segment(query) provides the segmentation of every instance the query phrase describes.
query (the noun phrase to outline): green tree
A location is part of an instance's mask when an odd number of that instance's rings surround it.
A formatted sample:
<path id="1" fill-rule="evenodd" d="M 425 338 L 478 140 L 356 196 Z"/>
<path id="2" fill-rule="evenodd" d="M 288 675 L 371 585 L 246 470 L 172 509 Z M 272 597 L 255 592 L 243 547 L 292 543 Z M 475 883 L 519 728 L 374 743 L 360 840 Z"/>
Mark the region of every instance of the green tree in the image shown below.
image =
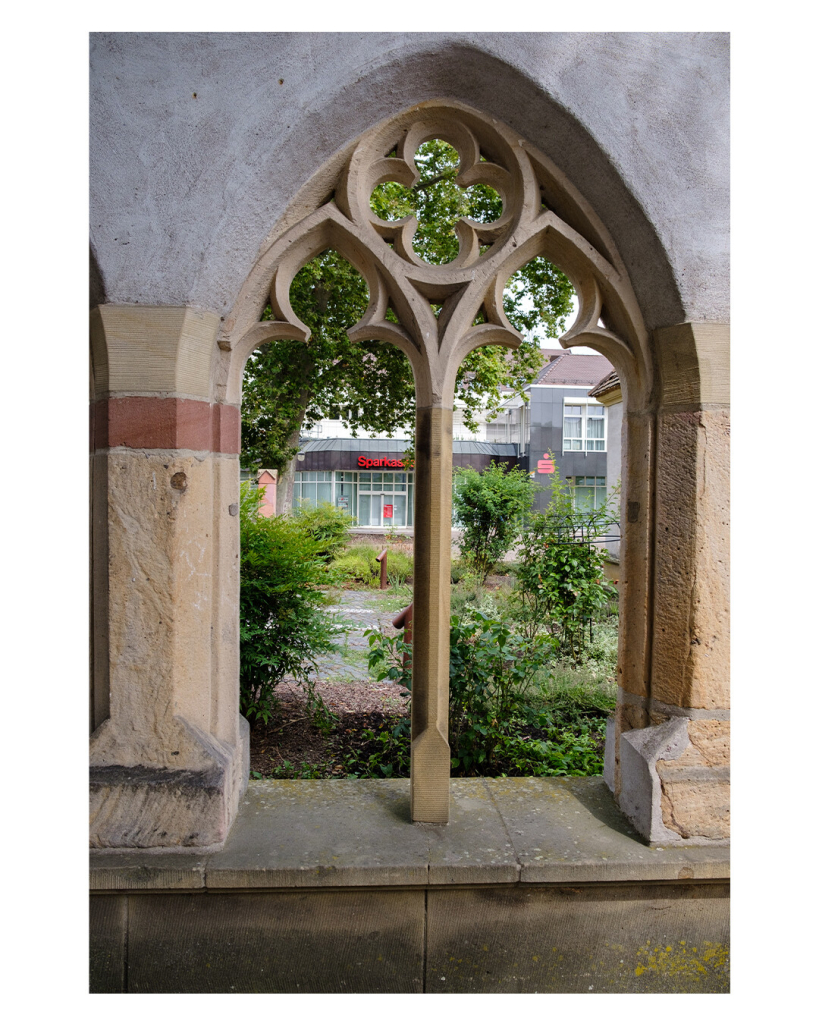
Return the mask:
<path id="1" fill-rule="evenodd" d="M 376 341 L 352 343 L 345 332 L 359 320 L 367 306 L 367 286 L 359 274 L 337 253 L 329 249 L 301 269 L 292 282 L 290 297 L 294 312 L 312 331 L 308 344 L 286 340 L 270 343 L 250 358 L 245 373 L 242 413 L 243 465 L 287 470 L 280 481 L 281 508 L 289 507 L 294 457 L 300 433 L 325 417 L 342 419 L 356 435 L 361 429 L 388 434 L 414 426 L 414 384 L 408 358 L 391 344 Z M 500 407 L 502 385 L 521 395 L 541 367 L 540 345 L 563 331 L 572 308 L 573 289 L 566 276 L 542 257 L 536 257 L 512 276 L 504 296 L 504 310 L 513 326 L 524 334 L 524 343 L 513 353 L 499 346 L 482 347 L 470 353 L 461 365 L 456 382 L 456 396 L 465 403 L 464 418 L 474 428 L 478 411 L 486 406 L 491 414 Z M 502 215 L 502 200 L 492 188 L 477 184 L 466 190 L 455 183 L 459 163 L 455 149 L 439 139 L 421 145 L 415 161 L 422 178 L 411 190 L 391 181 L 374 190 L 370 205 L 381 218 L 395 220 L 414 213 L 420 224 L 413 243 L 420 258 L 438 265 L 451 261 L 459 250 L 454 225 L 462 216 L 487 223 Z M 268 306 L 262 319 L 272 315 Z"/>
<path id="2" fill-rule="evenodd" d="M 508 552 L 519 536 L 523 518 L 530 509 L 534 494 L 539 488 L 524 470 L 514 467 L 509 469 L 504 465 L 494 463 L 480 474 L 472 467 L 457 470 L 457 483 L 453 498 L 453 507 L 457 523 L 464 531 L 461 546 L 462 557 L 474 572 L 482 584 L 499 560 Z"/>

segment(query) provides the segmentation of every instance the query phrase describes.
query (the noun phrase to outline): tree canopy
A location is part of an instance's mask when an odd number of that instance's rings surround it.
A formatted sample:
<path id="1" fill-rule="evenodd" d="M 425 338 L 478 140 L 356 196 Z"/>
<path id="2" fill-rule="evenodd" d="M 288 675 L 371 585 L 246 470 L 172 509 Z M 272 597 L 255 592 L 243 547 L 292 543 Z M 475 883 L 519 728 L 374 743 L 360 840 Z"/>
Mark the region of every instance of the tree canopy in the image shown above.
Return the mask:
<path id="1" fill-rule="evenodd" d="M 327 250 L 302 268 L 291 283 L 290 298 L 294 312 L 312 331 L 308 343 L 285 340 L 270 343 L 252 355 L 245 370 L 242 412 L 242 465 L 284 469 L 296 454 L 299 434 L 324 418 L 342 419 L 356 436 L 359 430 L 389 435 L 400 429 L 412 429 L 415 417 L 414 384 L 410 363 L 402 352 L 385 341 L 351 342 L 346 333 L 361 317 L 369 301 L 365 281 L 336 251 Z M 573 288 L 564 274 L 542 257 L 536 257 L 513 275 L 504 294 L 504 310 L 511 324 L 525 336 L 521 347 L 512 353 L 498 345 L 476 349 L 464 361 L 457 376 L 456 397 L 465 403 L 464 420 L 473 429 L 480 409 L 497 410 L 502 400 L 499 388 L 506 385 L 520 394 L 541 368 L 540 345 L 563 331 L 572 308 Z M 396 220 L 414 214 L 420 223 L 413 243 L 416 253 L 427 262 L 439 265 L 452 261 L 459 251 L 454 226 L 461 216 L 488 223 L 502 214 L 502 199 L 492 187 L 478 184 L 465 189 L 455 183 L 459 158 L 453 147 L 439 139 L 421 145 L 415 159 L 421 178 L 412 189 L 391 181 L 378 186 L 370 197 L 373 211 L 383 219 Z M 269 306 L 261 319 L 271 318 Z"/>

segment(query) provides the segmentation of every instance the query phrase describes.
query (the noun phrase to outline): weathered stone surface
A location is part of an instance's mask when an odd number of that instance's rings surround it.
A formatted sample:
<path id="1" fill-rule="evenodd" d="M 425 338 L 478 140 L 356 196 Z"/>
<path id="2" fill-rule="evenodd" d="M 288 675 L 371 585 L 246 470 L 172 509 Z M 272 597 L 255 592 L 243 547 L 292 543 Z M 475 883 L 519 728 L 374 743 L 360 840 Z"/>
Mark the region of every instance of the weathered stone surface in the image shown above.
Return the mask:
<path id="1" fill-rule="evenodd" d="M 521 883 L 571 883 L 585 881 L 633 880 L 725 877 L 725 857 L 692 846 L 660 850 L 648 848 L 642 838 L 616 805 L 603 779 L 497 779 L 485 781 L 505 825 L 519 862 Z"/>
<path id="2" fill-rule="evenodd" d="M 642 834 L 654 842 L 726 842 L 729 836 L 728 817 L 729 781 L 727 763 L 727 722 L 693 721 L 680 717 L 672 717 L 661 724 L 622 734 L 620 752 L 621 776 L 620 806 Z M 688 741 L 693 726 L 697 744 Z"/>
<path id="3" fill-rule="evenodd" d="M 674 767 L 678 769 L 689 766 L 705 767 L 728 766 L 730 758 L 730 721 L 715 721 L 707 720 L 688 720 L 688 731 L 690 745 L 673 762 Z M 658 762 L 658 768 L 663 762 Z"/>
<path id="4" fill-rule="evenodd" d="M 218 992 L 589 991 L 722 991 L 727 983 L 727 850 L 717 847 L 650 848 L 629 828 L 602 779 L 453 780 L 451 823 L 446 827 L 410 823 L 409 780 L 372 781 L 252 782 L 228 843 L 220 852 L 92 852 L 92 888 L 100 894 L 94 948 L 112 956 L 94 975 L 112 991 L 122 982 L 129 992 Z M 128 894 L 128 934 L 125 946 L 124 898 Z M 127 981 L 111 965 L 126 962 Z"/>
<path id="5" fill-rule="evenodd" d="M 189 846 L 165 851 L 132 849 L 126 850 L 118 849 L 92 850 L 90 854 L 90 885 L 92 893 L 101 893 L 119 890 L 124 891 L 154 890 L 166 892 L 172 890 L 197 891 L 205 888 L 205 867 L 207 853 Z"/>
<path id="6" fill-rule="evenodd" d="M 452 409 L 439 408 L 417 409 L 416 438 L 416 481 L 413 592 L 413 634 L 412 683 L 413 687 L 411 764 L 413 820 L 442 824 L 449 820 L 449 788 L 450 754 L 448 739 L 448 719 L 452 458 Z"/>
<path id="7" fill-rule="evenodd" d="M 281 219 L 292 196 L 320 167 L 364 131 L 404 107 L 440 96 L 454 97 L 488 112 L 545 152 L 558 154 L 565 174 L 582 185 L 590 202 L 600 209 L 628 265 L 649 325 L 675 324 L 685 319 L 726 320 L 728 311 L 729 38 L 727 33 L 459 32 L 292 33 L 93 33 L 91 37 L 91 239 L 110 302 L 202 306 L 223 315 L 231 306 L 271 227 Z M 161 189 L 146 188 L 150 173 L 161 174 Z M 152 82 L 147 101 L 142 83 Z"/>
<path id="8" fill-rule="evenodd" d="M 230 889 L 453 885 L 536 883 L 594 883 L 612 881 L 675 881 L 679 879 L 728 879 L 727 850 L 688 845 L 651 850 L 619 810 L 603 779 L 461 779 L 452 781 L 451 821 L 446 827 L 411 822 L 409 780 L 374 780 L 251 781 L 228 840 L 220 850 L 206 854 L 197 848 L 176 852 L 123 852 L 103 850 L 92 851 L 92 887 L 109 891 L 152 888 Z"/>
<path id="9" fill-rule="evenodd" d="M 725 840 L 730 834 L 730 810 L 729 755 L 730 723 L 722 721 L 697 720 L 688 722 L 690 745 L 674 760 L 657 760 L 656 768 L 661 788 L 661 805 L 663 821 L 666 827 L 686 838 L 698 836 L 713 840 Z"/>
<path id="10" fill-rule="evenodd" d="M 93 993 L 119 993 L 125 991 L 127 934 L 127 897 L 122 895 L 100 896 L 91 896 L 89 922 L 90 928 L 90 966 L 89 991 Z"/>
<path id="11" fill-rule="evenodd" d="M 669 757 L 682 752 L 688 744 L 687 719 L 673 719 L 663 724 L 630 731 L 620 734 L 620 789 L 618 802 L 622 810 L 640 834 L 652 841 L 673 838 L 663 826 L 660 817 L 660 786 L 655 767 L 658 757 Z"/>
<path id="12" fill-rule="evenodd" d="M 502 815 L 499 810 L 490 780 L 453 779 L 450 783 L 450 819 L 445 829 L 434 825 L 423 826 L 429 845 L 429 857 L 428 884 L 494 884 L 518 882 L 521 870 L 519 859 Z"/>
<path id="13" fill-rule="evenodd" d="M 656 573 L 658 578 L 654 602 L 654 640 L 652 658 L 652 697 L 668 704 L 698 708 L 729 708 L 729 548 L 728 525 L 729 418 L 726 411 L 679 411 L 660 415 L 660 455 L 658 460 Z"/>
<path id="14" fill-rule="evenodd" d="M 95 35 L 92 108 L 96 291 L 110 300 L 93 313 L 94 396 L 119 395 L 216 403 L 238 415 L 243 361 L 271 328 L 258 320 L 270 297 L 280 337 L 304 337 L 304 327 L 288 316 L 290 273 L 323 247 L 345 248 L 367 278 L 372 303 L 355 337 L 391 340 L 412 359 L 420 408 L 449 409 L 456 370 L 472 343 L 516 343 L 504 319 L 498 284 L 531 255 L 547 255 L 576 281 L 582 311 L 565 341 L 596 345 L 616 362 L 624 385 L 626 482 L 619 681 L 625 694 L 714 711 L 727 707 L 727 431 L 720 406 L 727 400 L 725 230 L 724 163 L 679 156 L 691 152 L 725 153 L 714 127 L 726 117 L 727 36 L 524 36 L 514 39 L 395 34 L 383 60 L 361 77 L 353 41 L 333 58 L 334 85 L 317 111 L 303 103 L 305 80 L 285 74 L 249 116 L 229 98 L 255 61 L 271 59 L 267 41 L 251 35 L 162 37 Z M 236 707 L 235 566 L 235 483 L 230 472 L 182 465 L 174 451 L 169 481 L 156 496 L 133 461 L 134 491 L 129 496 L 119 466 L 107 459 L 95 475 L 93 761 L 97 766 L 205 773 L 225 758 L 224 778 L 236 780 L 247 767 Z M 385 153 L 399 140 L 410 148 L 394 158 L 412 178 L 410 137 L 429 137 L 429 126 L 455 137 L 467 175 L 486 149 L 505 203 L 494 251 L 481 253 L 475 226 L 461 224 L 463 251 L 450 267 L 431 268 L 412 256 L 405 230 L 373 225 L 368 199 Z M 443 563 L 420 523 L 420 557 L 433 577 L 424 613 L 431 627 L 423 726 L 415 728 L 413 815 L 433 821 L 446 821 L 445 657 Z M 127 185 L 136 166 L 144 176 L 159 115 L 165 140 L 189 133 L 190 118 L 157 95 L 148 103 L 136 84 L 151 79 L 170 85 L 200 48 L 218 50 L 220 74 L 233 67 L 223 112 L 203 107 L 207 147 L 178 146 L 184 162 L 164 175 L 162 190 Z M 612 53 L 635 101 L 625 136 L 587 75 L 600 75 Z M 673 119 L 676 187 L 645 172 L 657 160 L 633 162 L 635 137 L 656 157 L 670 144 L 660 122 L 676 103 L 687 117 Z M 617 794 L 633 784 L 621 778 L 620 735 L 653 721 L 648 703 L 617 708 L 612 776 Z M 291 152 L 291 179 L 271 194 L 267 175 L 280 146 Z M 194 150 L 213 154 L 207 174 L 191 176 L 188 157 Z M 589 59 L 580 84 L 564 71 L 577 65 L 577 45 Z M 259 131 L 260 119 L 288 121 L 288 133 Z M 399 312 L 401 330 L 384 319 L 388 303 Z M 432 317 L 429 301 L 448 302 L 440 319 Z M 305 136 L 319 140 L 318 149 L 291 144 Z M 472 328 L 481 308 L 490 323 Z M 677 63 L 656 62 L 658 48 Z M 121 116 L 106 116 L 112 97 Z M 170 77 L 145 73 L 162 66 Z"/>
<path id="15" fill-rule="evenodd" d="M 95 386 L 104 427 L 95 440 L 113 447 L 94 455 L 92 537 L 94 600 L 91 826 L 92 846 L 120 848 L 214 846 L 224 841 L 246 782 L 249 755 L 247 725 L 238 713 L 238 621 L 238 527 L 228 508 L 238 495 L 238 457 L 210 453 L 211 446 L 230 445 L 231 423 L 237 438 L 238 409 L 209 403 L 217 318 L 188 309 L 107 306 L 95 312 L 93 327 Z M 187 443 L 199 451 L 173 448 Z"/>
<path id="16" fill-rule="evenodd" d="M 717 322 L 689 322 L 660 328 L 655 332 L 661 369 L 662 407 L 667 410 L 674 408 L 698 408 L 714 406 L 730 407 L 730 340 L 727 325 Z"/>
<path id="17" fill-rule="evenodd" d="M 730 835 L 730 784 L 726 768 L 708 769 L 684 766 L 678 768 L 675 762 L 657 762 L 657 770 L 661 787 L 661 806 L 663 823 L 671 831 L 679 834 L 685 839 L 696 837 L 724 842 Z"/>
<path id="18" fill-rule="evenodd" d="M 231 823 L 229 758 L 223 755 L 222 762 L 205 771 L 137 766 L 96 766 L 91 769 L 90 803 L 91 845 L 96 848 L 210 847 L 225 841 Z"/>
<path id="19" fill-rule="evenodd" d="M 184 449 L 238 454 L 240 447 L 240 413 L 237 407 L 187 399 L 143 396 L 126 396 L 102 399 L 92 406 L 92 451 L 118 447 L 168 449 Z"/>
<path id="20" fill-rule="evenodd" d="M 410 821 L 408 780 L 376 782 L 364 780 L 251 781 L 240 805 L 236 823 L 223 849 L 208 859 L 206 869 L 207 886 L 216 888 L 272 886 L 295 887 L 424 884 L 428 879 L 429 837 Z"/>
<path id="21" fill-rule="evenodd" d="M 248 993 L 410 993 L 423 991 L 424 891 L 359 892 L 172 895 L 131 895 L 129 899 L 128 993 Z"/>
<path id="22" fill-rule="evenodd" d="M 588 890 L 574 886 L 429 892 L 428 909 L 427 992 L 444 993 L 615 993 L 727 992 L 729 983 L 727 887 L 720 885 L 668 886 L 597 886 Z"/>
<path id="23" fill-rule="evenodd" d="M 615 767 L 616 745 L 615 740 L 616 720 L 613 715 L 608 717 L 606 724 L 606 735 L 604 755 L 604 766 L 603 777 L 606 784 L 612 792 L 615 792 L 616 785 L 615 778 Z"/>
<path id="24" fill-rule="evenodd" d="M 209 400 L 211 395 L 211 363 L 219 318 L 211 312 L 175 305 L 152 306 L 141 304 L 137 306 L 123 305 L 102 305 L 91 312 L 91 331 L 95 394 L 97 399 L 118 394 L 163 394 Z"/>

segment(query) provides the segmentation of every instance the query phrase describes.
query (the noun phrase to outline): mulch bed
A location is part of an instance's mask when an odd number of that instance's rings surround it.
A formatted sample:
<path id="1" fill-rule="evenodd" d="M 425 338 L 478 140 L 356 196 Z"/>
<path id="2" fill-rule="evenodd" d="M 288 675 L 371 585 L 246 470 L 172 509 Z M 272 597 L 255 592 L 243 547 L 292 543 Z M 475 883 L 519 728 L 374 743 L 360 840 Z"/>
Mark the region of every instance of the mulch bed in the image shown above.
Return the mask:
<path id="1" fill-rule="evenodd" d="M 342 713 L 333 732 L 327 736 L 312 723 L 306 709 L 285 704 L 279 717 L 265 724 L 257 723 L 252 726 L 250 734 L 250 770 L 268 778 L 276 768 L 284 768 L 286 762 L 299 770 L 304 763 L 314 766 L 323 766 L 322 776 L 344 776 L 343 760 L 349 754 L 355 753 L 367 756 L 377 750 L 377 744 L 364 738 L 364 733 L 369 730 L 377 732 L 393 722 L 396 716 L 382 711 L 365 711 Z"/>

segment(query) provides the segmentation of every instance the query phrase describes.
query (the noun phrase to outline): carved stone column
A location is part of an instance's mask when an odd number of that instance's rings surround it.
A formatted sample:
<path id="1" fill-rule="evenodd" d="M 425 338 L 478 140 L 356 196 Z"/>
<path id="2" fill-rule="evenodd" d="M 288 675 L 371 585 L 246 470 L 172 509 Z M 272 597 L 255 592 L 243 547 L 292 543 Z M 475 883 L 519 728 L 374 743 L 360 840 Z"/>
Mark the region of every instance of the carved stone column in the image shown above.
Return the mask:
<path id="1" fill-rule="evenodd" d="M 643 445 L 644 428 L 629 424 L 629 472 L 639 474 L 646 455 L 654 465 L 654 545 L 650 553 L 652 587 L 647 607 L 639 594 L 626 595 L 624 605 L 628 623 L 647 622 L 645 684 L 633 670 L 619 692 L 617 743 L 609 746 L 607 772 L 613 778 L 620 805 L 643 835 L 654 841 L 674 844 L 720 842 L 728 839 L 729 659 L 729 546 L 728 523 L 729 479 L 729 331 L 726 325 L 686 323 L 654 332 L 660 367 L 660 401 L 654 430 L 656 451 Z M 639 577 L 640 551 L 628 552 L 626 570 Z M 628 642 L 621 643 L 621 664 L 628 664 Z"/>
<path id="2" fill-rule="evenodd" d="M 247 724 L 238 714 L 238 532 L 237 528 L 239 409 L 210 402 L 210 380 L 218 317 L 184 308 L 103 306 L 92 313 L 92 341 L 95 390 L 92 411 L 92 569 L 94 582 L 91 771 L 91 844 L 96 847 L 208 847 L 224 841 L 247 779 Z"/>

